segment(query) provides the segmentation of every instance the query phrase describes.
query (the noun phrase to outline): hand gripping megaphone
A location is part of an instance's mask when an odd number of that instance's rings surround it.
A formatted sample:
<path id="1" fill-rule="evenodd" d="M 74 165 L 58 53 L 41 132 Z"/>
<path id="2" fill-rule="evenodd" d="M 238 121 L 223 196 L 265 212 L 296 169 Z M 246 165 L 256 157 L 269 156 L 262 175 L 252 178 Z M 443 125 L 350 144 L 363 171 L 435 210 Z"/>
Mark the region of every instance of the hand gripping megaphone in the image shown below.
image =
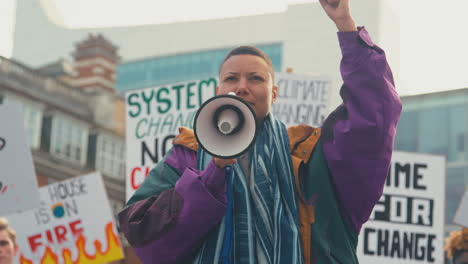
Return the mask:
<path id="1" fill-rule="evenodd" d="M 225 159 L 235 158 L 246 152 L 255 141 L 257 126 L 256 117 L 252 108 L 242 99 L 234 95 L 234 92 L 229 94 L 216 96 L 209 99 L 200 107 L 196 114 L 194 124 L 194 132 L 198 142 L 201 147 L 212 156 Z"/>

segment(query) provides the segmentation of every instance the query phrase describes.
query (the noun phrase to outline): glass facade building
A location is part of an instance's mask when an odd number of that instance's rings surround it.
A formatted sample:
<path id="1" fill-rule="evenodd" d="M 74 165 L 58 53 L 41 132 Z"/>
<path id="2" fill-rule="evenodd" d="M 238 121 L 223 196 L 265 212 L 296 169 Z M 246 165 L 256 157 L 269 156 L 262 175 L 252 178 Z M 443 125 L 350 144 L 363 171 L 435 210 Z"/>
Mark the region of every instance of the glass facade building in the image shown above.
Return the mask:
<path id="1" fill-rule="evenodd" d="M 166 84 L 217 76 L 220 64 L 231 48 L 211 50 L 157 57 L 123 63 L 118 66 L 117 72 L 116 89 L 121 93 L 131 90 L 156 86 Z M 273 43 L 271 44 L 255 45 L 261 49 L 271 58 L 275 71 L 282 71 L 282 43 Z"/>
<path id="2" fill-rule="evenodd" d="M 446 196 L 446 207 L 445 222 L 447 227 L 446 232 L 456 228 L 452 225 L 454 215 L 458 207 L 463 194 L 468 185 L 468 156 L 467 152 L 468 130 L 468 89 L 461 89 L 452 91 L 413 96 L 403 97 L 403 112 L 398 127 L 395 143 L 395 149 L 402 151 L 427 153 L 445 156 L 447 161 Z"/>

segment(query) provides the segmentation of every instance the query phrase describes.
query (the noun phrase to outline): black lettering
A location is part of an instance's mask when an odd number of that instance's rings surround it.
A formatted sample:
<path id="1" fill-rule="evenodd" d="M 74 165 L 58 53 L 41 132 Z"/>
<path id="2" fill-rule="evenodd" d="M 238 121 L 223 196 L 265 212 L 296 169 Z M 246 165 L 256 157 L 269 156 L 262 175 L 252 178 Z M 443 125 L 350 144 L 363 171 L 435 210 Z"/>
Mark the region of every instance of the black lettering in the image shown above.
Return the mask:
<path id="1" fill-rule="evenodd" d="M 425 249 L 424 245 L 420 245 L 420 240 L 423 239 L 427 235 L 419 233 L 415 233 L 415 240 L 414 249 L 415 253 L 414 255 L 416 260 L 424 260 L 425 258 Z"/>
<path id="2" fill-rule="evenodd" d="M 167 147 L 168 142 L 170 144 L 169 147 L 173 144 L 170 143 L 172 143 L 172 139 L 175 138 L 175 135 L 170 135 L 166 136 L 163 140 L 162 149 L 162 155 L 164 156 L 166 153 L 168 145 Z"/>
<path id="3" fill-rule="evenodd" d="M 67 215 L 67 216 L 78 215 L 78 206 L 75 200 L 73 199 L 70 203 L 70 201 L 65 202 L 64 205 L 65 211 Z"/>
<path id="4" fill-rule="evenodd" d="M 154 141 L 154 148 L 152 153 L 151 151 L 146 144 L 146 142 L 142 141 L 141 144 L 141 150 L 142 148 L 141 157 L 141 166 L 145 166 L 146 162 L 146 161 L 145 157 L 148 155 L 153 163 L 157 163 L 159 158 L 158 157 L 158 138 L 155 138 Z"/>
<path id="5" fill-rule="evenodd" d="M 397 162 L 395 165 L 395 176 L 394 181 L 395 179 L 394 185 L 395 187 L 399 187 L 399 181 L 401 174 L 403 174 L 404 172 L 405 180 L 405 186 L 407 189 L 410 188 L 410 171 L 411 167 L 410 164 L 406 164 L 402 165 Z"/>
<path id="6" fill-rule="evenodd" d="M 419 169 L 426 168 L 427 168 L 427 165 L 425 164 L 421 164 L 415 163 L 413 169 L 413 185 L 414 189 L 422 190 L 426 190 L 426 186 L 424 185 L 420 185 L 420 181 L 423 177 L 422 173 L 421 175 Z"/>
<path id="7" fill-rule="evenodd" d="M 371 228 L 365 228 L 364 231 L 364 254 L 367 255 L 375 255 L 375 252 L 370 250 L 369 245 L 369 235 L 376 232 L 376 230 Z"/>
<path id="8" fill-rule="evenodd" d="M 388 256 L 389 240 L 389 231 L 387 230 L 379 230 L 377 233 L 377 255 L 380 256 L 385 255 L 383 256 Z"/>
<path id="9" fill-rule="evenodd" d="M 414 242 L 414 235 L 415 234 L 411 233 L 404 232 L 403 237 L 403 258 L 413 259 L 413 253 L 412 246 Z"/>
<path id="10" fill-rule="evenodd" d="M 401 249 L 400 248 L 400 235 L 398 231 L 393 231 L 392 237 L 392 241 L 390 253 L 390 256 L 393 257 L 397 256 L 399 259 L 401 255 L 400 254 Z"/>
<path id="11" fill-rule="evenodd" d="M 431 262 L 435 262 L 434 256 L 433 256 L 435 249 L 435 248 L 433 243 L 436 238 L 436 236 L 434 235 L 428 235 L 427 248 L 427 261 Z"/>

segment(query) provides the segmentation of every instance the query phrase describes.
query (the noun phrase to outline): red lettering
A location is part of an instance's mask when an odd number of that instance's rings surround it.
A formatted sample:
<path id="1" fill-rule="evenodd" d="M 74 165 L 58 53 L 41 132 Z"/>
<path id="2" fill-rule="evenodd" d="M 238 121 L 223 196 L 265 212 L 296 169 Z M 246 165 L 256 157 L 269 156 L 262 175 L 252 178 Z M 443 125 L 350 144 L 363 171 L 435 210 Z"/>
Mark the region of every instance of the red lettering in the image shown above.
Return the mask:
<path id="1" fill-rule="evenodd" d="M 61 243 L 67 240 L 65 236 L 67 232 L 67 229 L 63 226 L 59 225 L 61 226 L 56 226 L 54 229 L 57 240 L 57 243 Z"/>
<path id="2" fill-rule="evenodd" d="M 51 230 L 47 230 L 46 232 L 46 236 L 49 243 L 53 243 L 53 239 Z"/>
<path id="3" fill-rule="evenodd" d="M 32 252 L 36 252 L 38 247 L 47 244 L 51 245 L 55 243 L 59 244 L 67 241 L 67 234 L 72 233 L 75 237 L 83 233 L 84 231 L 81 220 L 76 220 L 65 225 L 59 225 L 49 230 L 45 230 L 41 233 L 33 235 L 27 238 Z"/>
<path id="4" fill-rule="evenodd" d="M 73 236 L 77 237 L 76 236 L 80 235 L 83 231 L 84 230 L 83 227 L 77 225 L 81 225 L 81 220 L 77 220 L 70 223 L 70 228 L 73 235 Z"/>
<path id="5" fill-rule="evenodd" d="M 142 171 L 142 168 L 140 167 L 134 167 L 131 172 L 130 179 L 131 186 L 133 190 L 135 190 L 139 188 L 143 180 L 144 179 L 138 179 L 138 181 L 137 182 L 137 177 L 140 178 L 141 174 L 137 173 Z M 150 167 L 145 167 L 144 176 L 145 179 L 149 174 L 150 172 Z"/>
<path id="6" fill-rule="evenodd" d="M 132 169 L 131 176 L 131 186 L 133 190 L 139 189 L 137 188 L 139 187 L 141 183 L 138 184 L 138 186 L 135 182 L 135 174 L 138 170 L 138 172 L 141 171 L 141 168 L 137 167 L 135 167 Z"/>
<path id="7" fill-rule="evenodd" d="M 42 245 L 43 244 L 39 241 L 35 241 L 39 239 L 40 239 L 42 235 L 40 234 L 35 234 L 37 235 L 33 235 L 29 237 L 28 238 L 29 245 L 30 247 L 32 252 L 34 252 L 36 251 L 38 246 Z"/>

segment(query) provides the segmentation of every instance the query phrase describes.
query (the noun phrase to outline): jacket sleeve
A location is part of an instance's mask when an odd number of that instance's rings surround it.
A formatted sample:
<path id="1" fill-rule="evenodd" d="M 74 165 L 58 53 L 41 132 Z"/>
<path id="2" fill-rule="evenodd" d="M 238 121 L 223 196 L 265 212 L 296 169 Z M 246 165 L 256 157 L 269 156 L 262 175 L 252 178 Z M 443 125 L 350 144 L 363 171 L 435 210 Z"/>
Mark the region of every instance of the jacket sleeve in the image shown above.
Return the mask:
<path id="1" fill-rule="evenodd" d="M 220 222 L 225 213 L 226 203 L 224 193 L 224 171 L 211 162 L 204 171 L 199 171 L 194 168 L 196 161 L 195 152 L 175 145 L 170 154 L 153 169 L 145 180 L 129 201 L 127 206 L 119 214 L 119 221 L 122 230 L 137 255 L 143 263 L 182 263 L 193 256 L 201 243 L 204 236 Z"/>
<path id="2" fill-rule="evenodd" d="M 358 32 L 342 32 L 338 33 L 341 50 L 343 55 L 340 68 L 344 83 L 340 91 L 343 102 L 326 120 L 322 130 L 324 142 L 323 149 L 344 218 L 357 233 L 362 225 L 367 221 L 372 210 L 382 193 L 385 180 L 388 173 L 396 128 L 402 106 L 394 87 L 392 72 L 387 62 L 384 51 L 373 43 L 365 29 L 360 27 Z"/>

